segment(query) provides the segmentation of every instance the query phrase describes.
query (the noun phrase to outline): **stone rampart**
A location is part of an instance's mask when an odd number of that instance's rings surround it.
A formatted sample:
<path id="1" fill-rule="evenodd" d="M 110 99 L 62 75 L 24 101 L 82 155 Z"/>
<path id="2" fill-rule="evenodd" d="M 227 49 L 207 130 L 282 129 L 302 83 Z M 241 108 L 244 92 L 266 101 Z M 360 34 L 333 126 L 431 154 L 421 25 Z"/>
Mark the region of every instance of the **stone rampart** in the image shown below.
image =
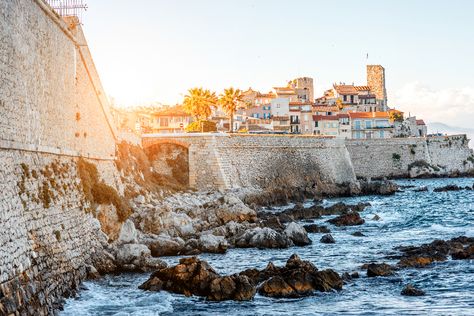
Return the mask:
<path id="1" fill-rule="evenodd" d="M 470 171 L 474 165 L 474 157 L 471 150 L 468 146 L 469 141 L 465 135 L 454 135 L 452 136 L 429 137 L 423 138 L 402 138 L 382 139 L 360 140 L 347 140 L 346 145 L 351 157 L 352 164 L 357 177 L 364 178 L 403 177 L 408 177 L 410 173 L 410 168 L 417 162 L 423 161 L 435 168 L 441 170 L 447 174 L 461 174 Z"/>

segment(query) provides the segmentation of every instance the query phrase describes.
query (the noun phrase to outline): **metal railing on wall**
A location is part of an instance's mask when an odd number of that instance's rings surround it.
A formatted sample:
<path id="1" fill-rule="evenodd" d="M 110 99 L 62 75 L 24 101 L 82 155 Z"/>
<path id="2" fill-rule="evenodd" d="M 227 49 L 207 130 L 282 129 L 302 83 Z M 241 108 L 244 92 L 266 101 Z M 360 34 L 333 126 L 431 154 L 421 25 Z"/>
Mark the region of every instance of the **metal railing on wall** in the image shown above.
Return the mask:
<path id="1" fill-rule="evenodd" d="M 82 19 L 83 12 L 87 10 L 87 5 L 84 0 L 44 0 L 57 14 L 63 17 L 68 16 L 74 16 L 78 18 L 81 23 Z"/>

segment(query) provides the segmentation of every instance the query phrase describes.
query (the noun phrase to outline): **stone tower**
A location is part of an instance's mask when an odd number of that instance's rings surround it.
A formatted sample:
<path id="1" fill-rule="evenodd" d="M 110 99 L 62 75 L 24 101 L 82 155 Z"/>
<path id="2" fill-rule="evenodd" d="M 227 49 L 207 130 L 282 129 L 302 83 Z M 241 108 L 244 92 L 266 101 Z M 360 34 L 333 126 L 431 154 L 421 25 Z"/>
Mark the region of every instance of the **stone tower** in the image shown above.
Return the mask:
<path id="1" fill-rule="evenodd" d="M 382 109 L 385 110 L 387 107 L 387 96 L 385 84 L 385 68 L 380 65 L 367 65 L 367 84 L 370 88 L 372 92 L 376 95 L 377 103 L 380 104 Z"/>
<path id="2" fill-rule="evenodd" d="M 294 88 L 297 89 L 297 92 L 299 96 L 301 93 L 306 95 L 307 99 L 307 101 L 314 102 L 314 95 L 313 78 L 307 77 L 300 77 L 302 78 L 297 78 L 293 81 L 295 85 Z"/>

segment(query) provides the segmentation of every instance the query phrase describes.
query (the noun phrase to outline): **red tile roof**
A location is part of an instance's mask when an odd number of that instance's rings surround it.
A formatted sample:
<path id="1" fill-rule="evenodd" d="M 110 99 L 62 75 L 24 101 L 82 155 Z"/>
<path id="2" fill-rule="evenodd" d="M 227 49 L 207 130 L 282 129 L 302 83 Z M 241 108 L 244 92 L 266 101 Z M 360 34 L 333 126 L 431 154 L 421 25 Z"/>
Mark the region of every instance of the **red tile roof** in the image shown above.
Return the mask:
<path id="1" fill-rule="evenodd" d="M 342 95 L 355 95 L 359 93 L 353 85 L 334 85 L 334 88 L 337 92 L 338 93 Z"/>
<path id="2" fill-rule="evenodd" d="M 354 86 L 354 88 L 358 91 L 369 91 L 371 90 L 369 86 Z"/>
<path id="3" fill-rule="evenodd" d="M 424 121 L 425 120 L 419 119 L 417 121 L 416 119 L 416 124 L 419 125 L 426 125 Z"/>

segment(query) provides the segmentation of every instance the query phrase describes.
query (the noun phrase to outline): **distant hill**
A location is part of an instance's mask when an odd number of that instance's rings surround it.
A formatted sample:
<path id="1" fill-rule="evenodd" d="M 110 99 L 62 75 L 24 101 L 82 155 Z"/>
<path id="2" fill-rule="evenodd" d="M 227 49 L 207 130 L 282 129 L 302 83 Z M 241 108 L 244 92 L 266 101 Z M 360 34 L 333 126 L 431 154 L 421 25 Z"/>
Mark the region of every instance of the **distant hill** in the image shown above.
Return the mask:
<path id="1" fill-rule="evenodd" d="M 450 135 L 455 134 L 465 134 L 467 135 L 470 140 L 471 138 L 470 144 L 469 144 L 471 148 L 474 148 L 474 129 L 470 128 L 456 127 L 447 125 L 443 123 L 437 122 L 432 122 L 434 123 L 429 123 L 427 124 L 428 128 L 428 133 L 441 133 Z"/>

